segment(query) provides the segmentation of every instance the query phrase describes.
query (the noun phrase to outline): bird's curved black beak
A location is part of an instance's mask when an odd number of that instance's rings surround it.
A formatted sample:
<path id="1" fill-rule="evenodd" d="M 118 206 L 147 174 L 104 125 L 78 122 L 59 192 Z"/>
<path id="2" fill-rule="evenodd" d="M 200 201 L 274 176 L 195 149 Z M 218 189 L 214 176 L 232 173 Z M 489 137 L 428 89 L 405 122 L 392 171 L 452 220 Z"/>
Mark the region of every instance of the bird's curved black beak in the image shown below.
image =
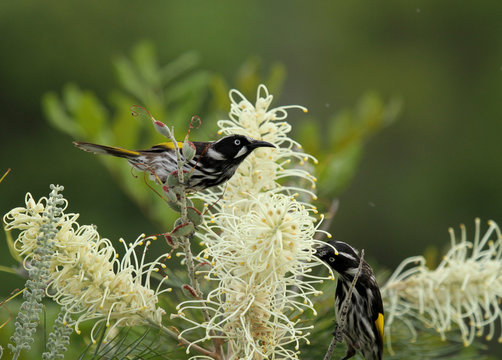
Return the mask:
<path id="1" fill-rule="evenodd" d="M 319 257 L 317 258 L 323 259 L 328 253 L 332 252 L 336 255 L 338 255 L 338 252 L 336 248 L 328 244 L 324 245 L 322 245 L 315 247 L 316 253 L 315 251 L 314 256 Z"/>
<path id="2" fill-rule="evenodd" d="M 275 148 L 277 147 L 273 144 L 265 141 L 257 140 L 253 140 L 248 146 L 254 149 L 254 148 L 263 147 L 271 147 Z"/>
<path id="3" fill-rule="evenodd" d="M 315 251 L 314 256 L 319 257 L 317 258 L 322 258 L 325 252 L 326 251 L 325 246 L 318 246 L 315 248 L 316 252 Z"/>

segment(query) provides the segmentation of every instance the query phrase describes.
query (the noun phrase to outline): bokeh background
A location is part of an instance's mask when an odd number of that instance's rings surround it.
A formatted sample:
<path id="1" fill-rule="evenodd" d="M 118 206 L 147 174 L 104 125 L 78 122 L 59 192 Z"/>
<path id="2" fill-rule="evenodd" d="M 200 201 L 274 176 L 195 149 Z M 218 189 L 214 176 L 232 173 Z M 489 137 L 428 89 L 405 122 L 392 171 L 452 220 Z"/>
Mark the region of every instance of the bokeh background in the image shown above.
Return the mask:
<path id="1" fill-rule="evenodd" d="M 11 167 L 13 172 L 0 184 L 0 214 L 23 204 L 26 191 L 37 197 L 47 195 L 49 183 L 63 184 L 72 211 L 81 213 L 80 222 L 97 224 L 103 236 L 115 239 L 165 231 L 144 208 L 139 207 L 123 190 L 100 160 L 73 147 L 74 137 L 49 123 L 48 118 L 61 106 L 71 107 L 71 93 L 82 91 L 92 100 L 90 113 L 97 108 L 110 119 L 122 111 L 122 131 L 138 126 L 122 105 L 142 102 L 161 120 L 186 125 L 194 113 L 203 118 L 203 126 L 192 133 L 192 139 L 202 140 L 216 138 L 215 120 L 227 117 L 223 89 L 238 86 L 254 99 L 253 85 L 262 80 L 277 94 L 273 105 L 301 104 L 309 108 L 309 115 L 292 111 L 288 119 L 294 124 L 294 136 L 326 164 L 334 147 L 330 145 L 333 125 L 348 122 L 377 107 L 382 116 L 375 128 L 354 134 L 360 139 L 347 176 L 335 190 L 321 184 L 320 208 L 327 208 L 333 197 L 339 198 L 339 208 L 330 230 L 334 236 L 366 250 L 367 257 L 378 267 L 392 269 L 406 256 L 426 253 L 433 262 L 449 242 L 447 228 L 464 222 L 472 235 L 475 217 L 501 223 L 502 183 L 501 149 L 502 119 L 502 3 L 498 1 L 469 2 L 455 1 L 331 1 L 327 2 L 279 1 L 274 2 L 194 1 L 139 2 L 135 1 L 21 1 L 0 3 L 0 173 Z M 153 56 L 160 66 L 174 62 L 189 64 L 187 72 L 197 90 L 190 92 L 183 106 L 175 102 L 170 113 L 144 93 L 137 96 L 127 85 L 127 59 L 139 62 Z M 3 297 L 22 283 L 9 276 L 2 277 Z M 1 264 L 15 263 L 3 249 L 0 255 Z M 183 81 L 173 82 L 172 94 L 182 93 Z M 118 134 L 111 145 L 125 145 Z M 149 134 L 134 141 L 147 142 Z M 145 187 L 140 178 L 135 184 Z M 98 129 L 108 128 L 105 122 Z M 141 133 L 154 130 L 147 127 Z"/>

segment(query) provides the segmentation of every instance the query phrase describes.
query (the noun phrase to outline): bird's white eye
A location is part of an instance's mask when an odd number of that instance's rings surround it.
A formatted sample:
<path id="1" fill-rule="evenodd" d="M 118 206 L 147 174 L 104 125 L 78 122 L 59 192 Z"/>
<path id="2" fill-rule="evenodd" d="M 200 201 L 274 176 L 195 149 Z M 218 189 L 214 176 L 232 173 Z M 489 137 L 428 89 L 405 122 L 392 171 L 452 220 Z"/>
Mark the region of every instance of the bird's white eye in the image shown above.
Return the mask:
<path id="1" fill-rule="evenodd" d="M 331 262 L 335 262 L 335 258 L 334 257 L 330 257 L 329 260 Z"/>
<path id="2" fill-rule="evenodd" d="M 235 139 L 234 142 L 235 145 L 238 146 L 240 145 L 241 141 L 239 139 Z"/>

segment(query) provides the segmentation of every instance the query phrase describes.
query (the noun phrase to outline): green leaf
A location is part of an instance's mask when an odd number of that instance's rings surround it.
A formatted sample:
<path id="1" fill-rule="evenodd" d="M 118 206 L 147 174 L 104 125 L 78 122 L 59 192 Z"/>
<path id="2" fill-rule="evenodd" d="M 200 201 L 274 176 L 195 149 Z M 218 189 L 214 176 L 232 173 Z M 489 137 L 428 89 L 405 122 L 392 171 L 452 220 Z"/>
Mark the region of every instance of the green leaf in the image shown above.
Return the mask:
<path id="1" fill-rule="evenodd" d="M 132 98 L 119 93 L 116 93 L 111 96 L 111 101 L 115 104 L 116 112 L 113 116 L 112 123 L 113 143 L 120 143 L 120 146 L 127 148 L 131 148 L 136 149 L 142 147 L 139 143 L 142 128 L 150 130 L 150 123 L 145 121 L 144 123 L 131 116 L 130 106 L 134 101 Z"/>
<path id="2" fill-rule="evenodd" d="M 166 102 L 168 106 L 171 105 L 178 104 L 178 106 L 183 106 L 187 103 L 200 103 L 204 97 L 202 96 L 205 92 L 210 82 L 210 73 L 205 71 L 199 71 L 192 74 L 185 76 L 182 82 L 178 82 L 166 89 L 165 94 Z"/>
<path id="3" fill-rule="evenodd" d="M 167 187 L 167 191 L 165 191 L 165 193 L 167 197 L 168 201 L 175 203 L 179 202 L 176 194 L 172 189 L 168 188 Z"/>
<path id="4" fill-rule="evenodd" d="M 138 44 L 132 51 L 132 58 L 140 76 L 149 87 L 160 88 L 161 82 L 158 76 L 159 71 L 159 67 L 156 58 L 157 58 L 156 53 L 155 47 L 151 41 L 143 41 Z"/>
<path id="5" fill-rule="evenodd" d="M 280 63 L 274 63 L 271 68 L 268 76 L 264 83 L 266 83 L 268 89 L 271 94 L 281 94 L 282 90 L 286 77 L 287 72 L 284 64 Z"/>
<path id="6" fill-rule="evenodd" d="M 172 237 L 190 236 L 195 230 L 194 224 L 191 222 L 186 222 L 188 223 L 181 224 L 175 227 L 171 233 Z"/>
<path id="7" fill-rule="evenodd" d="M 198 55 L 194 52 L 190 52 L 182 55 L 161 68 L 158 75 L 162 86 L 164 86 L 172 81 L 176 78 L 193 69 L 199 64 L 199 59 Z"/>
<path id="8" fill-rule="evenodd" d="M 144 96 L 149 90 L 146 85 L 144 81 L 139 77 L 137 71 L 134 67 L 132 62 L 125 57 L 119 57 L 113 61 L 114 68 L 119 82 L 123 88 L 138 99 L 144 100 Z"/>
<path id="9" fill-rule="evenodd" d="M 187 215 L 190 220 L 196 226 L 201 224 L 203 220 L 203 217 L 200 211 L 193 207 L 188 207 L 187 210 Z"/>
<path id="10" fill-rule="evenodd" d="M 175 173 L 177 172 L 169 174 L 169 175 L 167 179 L 167 185 L 169 188 L 173 188 L 179 185 L 180 185 L 177 173 Z"/>
<path id="11" fill-rule="evenodd" d="M 46 94 L 42 97 L 42 109 L 45 116 L 48 119 L 49 123 L 57 129 L 75 138 L 79 138 L 83 131 L 79 125 L 68 115 L 63 104 L 55 93 L 51 92 Z"/>
<path id="12" fill-rule="evenodd" d="M 299 141 L 305 149 L 307 153 L 314 154 L 322 154 L 323 145 L 321 140 L 322 140 L 320 135 L 322 134 L 319 122 L 318 122 L 313 119 L 307 119 L 296 125 L 297 130 L 295 132 L 299 138 Z"/>
<path id="13" fill-rule="evenodd" d="M 75 115 L 81 128 L 82 128 L 85 134 L 89 137 L 100 139 L 104 139 L 108 138 L 107 134 L 110 130 L 106 125 L 108 117 L 106 109 L 99 101 L 95 95 L 90 92 L 84 92 L 81 101 L 80 106 Z"/>
<path id="14" fill-rule="evenodd" d="M 359 142 L 355 142 L 340 152 L 327 157 L 323 162 L 321 171 L 318 178 L 318 182 L 320 190 L 323 194 L 328 193 L 330 197 L 337 195 L 343 191 L 348 186 L 355 174 L 362 155 L 362 144 Z"/>

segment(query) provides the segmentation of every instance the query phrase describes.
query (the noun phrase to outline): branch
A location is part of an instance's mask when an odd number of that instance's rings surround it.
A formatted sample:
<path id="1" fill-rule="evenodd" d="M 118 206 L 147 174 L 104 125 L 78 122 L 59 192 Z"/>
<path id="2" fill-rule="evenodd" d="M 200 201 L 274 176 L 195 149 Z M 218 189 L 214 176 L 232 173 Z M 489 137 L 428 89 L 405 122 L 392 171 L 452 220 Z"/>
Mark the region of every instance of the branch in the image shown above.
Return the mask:
<path id="1" fill-rule="evenodd" d="M 361 272 L 364 259 L 364 249 L 362 249 L 361 252 L 359 265 L 356 273 L 350 287 L 342 307 L 342 311 L 332 340 L 324 357 L 324 360 L 329 360 L 331 359 L 337 343 L 342 342 L 343 336 L 343 332 L 345 328 L 346 324 L 346 320 L 350 304 L 351 297 L 356 284 L 358 279 Z"/>
<path id="2" fill-rule="evenodd" d="M 204 296 L 198 280 L 196 276 L 194 258 L 191 249 L 191 244 L 190 239 L 193 238 L 193 234 L 189 236 L 181 236 L 181 245 L 185 254 L 185 262 L 190 280 L 190 284 L 195 291 L 196 294 L 199 299 L 203 300 Z M 184 181 L 183 165 L 187 162 L 183 162 L 181 155 L 181 151 L 174 136 L 174 129 L 173 127 L 169 133 L 169 136 L 173 144 L 177 158 L 177 163 L 178 169 L 177 173 L 179 182 L 183 187 Z M 182 223 L 187 223 L 191 221 L 188 217 L 187 198 L 185 188 L 180 194 L 180 210 Z M 210 354 L 215 354 L 219 360 L 222 351 L 220 343 L 215 339 L 213 339 L 215 350 L 215 352 Z M 202 309 L 203 317 L 206 322 L 210 322 L 210 316 L 207 309 Z"/>

